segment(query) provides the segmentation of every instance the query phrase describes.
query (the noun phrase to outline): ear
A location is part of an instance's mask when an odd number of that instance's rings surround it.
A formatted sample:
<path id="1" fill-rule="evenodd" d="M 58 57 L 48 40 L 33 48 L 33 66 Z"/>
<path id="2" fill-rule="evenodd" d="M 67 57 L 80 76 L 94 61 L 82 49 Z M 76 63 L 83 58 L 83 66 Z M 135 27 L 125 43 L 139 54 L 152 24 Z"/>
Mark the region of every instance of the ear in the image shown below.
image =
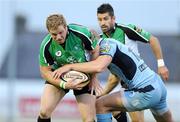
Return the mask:
<path id="1" fill-rule="evenodd" d="M 116 18 L 117 17 L 113 16 L 111 17 L 111 18 L 114 23 Z"/>
<path id="2" fill-rule="evenodd" d="M 64 27 L 67 32 L 67 26 L 65 25 Z"/>

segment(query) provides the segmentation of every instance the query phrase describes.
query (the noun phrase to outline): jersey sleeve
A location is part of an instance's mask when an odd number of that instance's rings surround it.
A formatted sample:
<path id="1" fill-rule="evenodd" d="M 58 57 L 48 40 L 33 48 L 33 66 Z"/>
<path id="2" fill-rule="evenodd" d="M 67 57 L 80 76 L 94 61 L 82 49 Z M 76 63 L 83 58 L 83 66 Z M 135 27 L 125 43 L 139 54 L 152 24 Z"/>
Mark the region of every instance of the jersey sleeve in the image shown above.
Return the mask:
<path id="1" fill-rule="evenodd" d="M 86 50 L 91 50 L 95 49 L 96 45 L 97 47 L 98 41 L 88 28 L 84 26 L 75 24 L 70 24 L 69 26 L 70 30 L 82 40 L 82 44 L 83 43 Z"/>
<path id="2" fill-rule="evenodd" d="M 100 43 L 100 55 L 108 55 L 112 57 L 114 57 L 115 51 L 116 53 L 117 45 L 115 42 L 111 41 L 112 40 L 114 39 L 107 38 L 106 39 L 102 39 L 102 41 Z"/>
<path id="3" fill-rule="evenodd" d="M 139 34 L 143 39 L 144 37 L 143 41 L 144 39 L 144 42 L 149 42 L 151 35 L 152 34 L 148 32 L 141 28 L 137 27 L 137 26 L 132 24 L 128 24 L 128 28 L 129 27 L 135 31 L 138 33 L 136 34 Z M 138 40 L 136 41 L 140 41 L 142 40 Z"/>
<path id="4" fill-rule="evenodd" d="M 51 41 L 49 36 L 47 36 L 42 42 L 40 47 L 39 56 L 39 65 L 42 66 L 49 66 L 54 64 L 54 61 L 49 51 L 50 43 Z"/>

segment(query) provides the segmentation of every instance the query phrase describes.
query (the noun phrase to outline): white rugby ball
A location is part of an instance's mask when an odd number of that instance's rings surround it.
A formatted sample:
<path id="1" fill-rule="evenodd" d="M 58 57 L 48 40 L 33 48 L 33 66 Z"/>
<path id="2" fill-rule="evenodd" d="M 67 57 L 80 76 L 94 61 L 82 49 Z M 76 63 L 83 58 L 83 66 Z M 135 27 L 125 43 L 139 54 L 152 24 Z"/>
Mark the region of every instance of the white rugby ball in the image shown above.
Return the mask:
<path id="1" fill-rule="evenodd" d="M 79 80 L 83 82 L 81 83 L 85 82 L 89 82 L 90 78 L 88 74 L 82 72 L 71 70 L 73 71 L 69 71 L 63 74 L 61 77 L 62 80 L 66 81 L 76 78 L 74 79 Z"/>

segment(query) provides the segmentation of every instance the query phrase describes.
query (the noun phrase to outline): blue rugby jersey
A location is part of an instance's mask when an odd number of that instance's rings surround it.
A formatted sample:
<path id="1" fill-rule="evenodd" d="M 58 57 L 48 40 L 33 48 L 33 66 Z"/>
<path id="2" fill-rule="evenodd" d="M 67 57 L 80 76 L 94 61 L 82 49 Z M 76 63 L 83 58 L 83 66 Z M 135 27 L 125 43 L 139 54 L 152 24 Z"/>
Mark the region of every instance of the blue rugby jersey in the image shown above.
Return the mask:
<path id="1" fill-rule="evenodd" d="M 108 68 L 111 72 L 113 74 L 120 78 L 127 84 L 128 88 L 137 88 L 145 85 L 150 84 L 148 79 L 152 77 L 155 73 L 155 72 L 150 69 L 146 64 L 142 58 L 125 45 L 114 39 L 110 38 L 105 38 L 107 39 L 100 39 L 100 44 L 99 42 L 100 48 L 100 55 L 109 55 L 112 57 L 112 61 Z"/>

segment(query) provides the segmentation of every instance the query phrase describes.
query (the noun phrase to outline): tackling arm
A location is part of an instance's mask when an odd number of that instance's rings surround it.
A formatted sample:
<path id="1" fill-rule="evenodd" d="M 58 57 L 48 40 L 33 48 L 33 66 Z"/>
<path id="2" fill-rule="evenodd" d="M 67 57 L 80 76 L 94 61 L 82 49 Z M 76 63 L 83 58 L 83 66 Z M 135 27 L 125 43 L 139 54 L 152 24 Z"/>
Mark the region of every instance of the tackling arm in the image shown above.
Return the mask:
<path id="1" fill-rule="evenodd" d="M 111 63 L 112 57 L 108 55 L 103 55 L 101 56 L 100 56 L 95 60 L 87 62 L 81 63 L 68 64 L 63 66 L 59 68 L 54 72 L 53 73 L 53 77 L 57 78 L 61 76 L 61 74 L 62 74 L 71 70 L 74 70 L 82 72 L 91 73 L 99 73 L 106 69 L 109 64 Z"/>
<path id="2" fill-rule="evenodd" d="M 93 72 L 99 73 L 105 70 L 110 63 L 111 63 L 112 57 L 108 55 L 103 55 L 101 56 L 100 56 L 95 60 L 88 62 L 83 63 L 69 64 L 70 70 L 75 70 L 88 73 L 95 73 Z"/>

